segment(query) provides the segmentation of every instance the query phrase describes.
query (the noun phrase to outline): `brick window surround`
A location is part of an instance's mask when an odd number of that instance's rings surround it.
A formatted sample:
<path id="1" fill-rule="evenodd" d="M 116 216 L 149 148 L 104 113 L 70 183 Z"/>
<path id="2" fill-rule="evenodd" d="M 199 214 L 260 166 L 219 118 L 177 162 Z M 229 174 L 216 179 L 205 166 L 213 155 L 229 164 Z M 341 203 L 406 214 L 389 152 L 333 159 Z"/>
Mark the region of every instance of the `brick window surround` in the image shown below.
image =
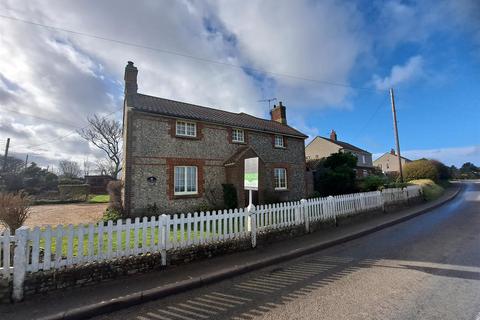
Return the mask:
<path id="1" fill-rule="evenodd" d="M 169 133 L 172 138 L 186 139 L 189 140 L 202 140 L 203 138 L 203 123 L 182 119 L 169 119 L 168 124 L 169 122 Z M 195 137 L 189 136 L 177 135 L 176 132 L 176 127 L 177 121 L 183 121 L 193 123 L 197 124 L 196 125 L 196 135 Z"/>
<path id="2" fill-rule="evenodd" d="M 271 183 L 273 188 L 275 192 L 289 192 L 292 185 L 291 178 L 290 172 L 291 174 L 290 165 L 291 164 L 285 163 L 273 163 L 268 166 L 271 167 Z M 277 168 L 281 168 L 286 169 L 286 176 L 287 188 L 285 189 L 275 189 L 275 182 L 274 169 Z"/>
<path id="3" fill-rule="evenodd" d="M 286 149 L 287 147 L 287 140 L 288 140 L 286 136 L 280 135 L 274 134 L 276 135 L 272 135 L 272 146 L 276 149 Z M 281 136 L 283 139 L 283 147 L 279 147 L 275 145 L 275 137 L 277 136 Z"/>
<path id="4" fill-rule="evenodd" d="M 228 129 L 227 127 L 228 138 L 228 142 L 231 144 L 247 144 L 248 142 L 248 131 L 244 129 L 240 128 L 235 128 L 229 127 Z M 233 141 L 232 135 L 233 137 L 233 130 L 236 129 L 243 130 L 244 134 L 244 142 L 241 142 Z"/>
<path id="5" fill-rule="evenodd" d="M 181 158 L 166 158 L 167 170 L 167 195 L 170 200 L 177 199 L 194 198 L 198 198 L 203 197 L 205 184 L 204 177 L 204 172 L 205 160 L 201 159 Z M 175 195 L 174 190 L 174 184 L 175 166 L 197 166 L 197 194 L 183 195 Z"/>

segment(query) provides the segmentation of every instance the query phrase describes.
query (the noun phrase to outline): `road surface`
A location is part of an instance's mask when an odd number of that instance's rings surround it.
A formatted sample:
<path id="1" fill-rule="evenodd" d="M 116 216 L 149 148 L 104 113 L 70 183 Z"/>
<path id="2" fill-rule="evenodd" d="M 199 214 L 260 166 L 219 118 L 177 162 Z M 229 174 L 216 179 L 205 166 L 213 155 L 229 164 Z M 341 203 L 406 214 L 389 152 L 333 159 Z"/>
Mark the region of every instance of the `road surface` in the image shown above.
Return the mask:
<path id="1" fill-rule="evenodd" d="M 457 319 L 480 320 L 480 183 L 469 183 L 454 200 L 424 215 L 353 241 L 324 250 L 311 255 L 253 272 L 209 286 L 102 316 L 95 319 L 176 319 L 188 320 L 195 319 L 400 319 Z"/>

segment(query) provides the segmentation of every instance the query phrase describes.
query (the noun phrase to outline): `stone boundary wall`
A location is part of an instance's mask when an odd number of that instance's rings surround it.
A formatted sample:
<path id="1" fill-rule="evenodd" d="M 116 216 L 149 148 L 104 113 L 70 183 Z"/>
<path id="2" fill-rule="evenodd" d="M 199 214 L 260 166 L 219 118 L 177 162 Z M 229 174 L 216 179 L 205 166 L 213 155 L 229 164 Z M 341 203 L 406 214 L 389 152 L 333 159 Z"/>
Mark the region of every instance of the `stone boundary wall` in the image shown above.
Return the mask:
<path id="1" fill-rule="evenodd" d="M 26 298 L 33 295 L 61 289 L 86 286 L 112 279 L 122 278 L 134 274 L 139 274 L 167 268 L 174 265 L 180 265 L 194 261 L 247 250 L 252 250 L 251 237 L 240 239 L 235 239 L 204 245 L 197 245 L 187 248 L 169 250 L 167 256 L 167 266 L 162 266 L 160 252 L 146 254 L 115 259 L 109 261 L 97 262 L 85 265 L 57 270 L 40 271 L 27 274 L 24 284 L 24 294 Z M 385 212 L 380 210 L 365 212 L 359 215 L 344 216 L 335 220 L 315 222 L 310 222 L 310 232 L 314 232 L 319 230 L 333 228 L 337 226 L 351 224 L 368 219 L 374 216 L 400 210 L 406 207 L 423 202 L 423 198 L 419 197 L 408 204 L 388 206 Z M 304 224 L 290 227 L 257 232 L 257 246 L 261 247 L 273 243 L 298 237 L 307 234 Z M 5 279 L 0 277 L 0 303 L 9 303 L 12 289 L 12 280 Z"/>

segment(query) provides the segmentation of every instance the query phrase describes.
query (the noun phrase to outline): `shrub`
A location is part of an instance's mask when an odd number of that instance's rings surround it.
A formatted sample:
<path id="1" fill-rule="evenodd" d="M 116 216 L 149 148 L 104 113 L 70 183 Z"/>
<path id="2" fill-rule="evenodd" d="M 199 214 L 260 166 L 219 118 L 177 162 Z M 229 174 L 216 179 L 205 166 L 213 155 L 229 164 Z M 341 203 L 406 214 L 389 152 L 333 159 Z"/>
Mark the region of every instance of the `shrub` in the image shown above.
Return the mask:
<path id="1" fill-rule="evenodd" d="M 360 181 L 359 185 L 362 192 L 375 191 L 380 190 L 387 182 L 387 178 L 383 176 L 373 175 L 371 175 L 366 177 Z"/>
<path id="2" fill-rule="evenodd" d="M 407 181 L 419 179 L 428 179 L 432 180 L 436 182 L 439 180 L 439 174 L 437 166 L 431 161 L 426 159 L 421 159 L 405 164 L 403 172 L 404 172 L 404 179 Z"/>
<path id="3" fill-rule="evenodd" d="M 314 189 L 323 196 L 352 193 L 357 191 L 355 183 L 356 177 L 354 169 L 356 167 L 357 157 L 349 153 L 335 153 L 319 162 L 314 173 Z"/>
<path id="4" fill-rule="evenodd" d="M 80 184 L 82 185 L 60 185 L 58 186 L 60 198 L 63 200 L 80 200 L 85 201 L 88 199 L 89 191 L 89 185 L 85 184 Z"/>
<path id="5" fill-rule="evenodd" d="M 122 212 L 120 212 L 114 208 L 107 208 L 103 214 L 102 219 L 103 222 L 108 222 L 109 220 L 116 221 L 123 218 Z"/>
<path id="6" fill-rule="evenodd" d="M 222 184 L 224 205 L 226 209 L 231 209 L 236 208 L 238 207 L 238 203 L 237 192 L 235 186 L 232 184 Z"/>
<path id="7" fill-rule="evenodd" d="M 122 200 L 122 190 L 123 184 L 121 180 L 114 180 L 107 183 L 107 191 L 109 195 L 109 208 L 112 208 L 118 211 L 123 213 L 124 210 Z"/>
<path id="8" fill-rule="evenodd" d="M 428 160 L 437 168 L 438 174 L 439 181 L 440 180 L 449 180 L 451 177 L 451 173 L 449 167 L 448 167 L 444 164 L 441 162 L 437 160 Z"/>
<path id="9" fill-rule="evenodd" d="M 28 217 L 30 213 L 30 199 L 26 193 L 21 192 L 17 193 L 0 193 L 0 221 L 4 226 L 9 228 L 13 235 L 16 229 L 20 228 L 24 223 Z"/>

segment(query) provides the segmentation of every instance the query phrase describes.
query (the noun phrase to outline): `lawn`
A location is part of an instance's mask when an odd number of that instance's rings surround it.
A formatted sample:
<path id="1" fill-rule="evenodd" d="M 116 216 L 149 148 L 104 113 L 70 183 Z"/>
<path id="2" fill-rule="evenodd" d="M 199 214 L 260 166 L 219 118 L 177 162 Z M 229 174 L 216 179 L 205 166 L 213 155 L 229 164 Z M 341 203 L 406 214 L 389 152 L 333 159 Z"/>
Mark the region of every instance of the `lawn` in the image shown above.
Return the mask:
<path id="1" fill-rule="evenodd" d="M 135 230 L 133 229 L 129 230 L 129 232 L 122 230 L 119 236 L 117 231 L 112 231 L 112 240 L 111 242 L 112 252 L 116 251 L 119 246 L 123 252 L 128 246 L 133 252 L 135 241 Z M 94 254 L 97 255 L 99 250 L 99 243 L 102 243 L 102 252 L 105 253 L 108 251 L 108 234 L 105 226 L 102 233 L 95 232 L 92 236 L 93 240 L 93 246 Z M 83 226 L 84 230 L 84 234 L 82 243 L 83 249 L 83 256 L 88 254 L 89 235 L 85 233 L 89 230 L 87 226 Z M 62 256 L 68 256 L 68 237 L 65 235 L 66 231 L 64 228 L 64 235 L 62 238 Z M 148 247 L 152 246 L 152 228 L 148 227 L 146 230 L 146 246 Z M 72 252 L 73 256 L 78 256 L 79 244 L 78 236 L 73 239 Z M 143 230 L 139 228 L 137 235 L 137 248 L 143 247 Z M 173 229 L 170 230 L 169 239 L 172 243 L 176 237 L 176 242 L 180 241 L 181 237 L 179 229 L 176 234 L 174 234 Z M 153 245 L 157 245 L 159 240 L 159 228 L 154 228 Z M 53 237 L 50 245 L 51 253 L 56 253 L 57 247 L 57 242 L 55 237 Z M 197 239 L 199 239 L 202 234 L 198 231 L 195 233 L 191 232 L 191 241 L 193 242 L 195 234 Z M 45 249 L 45 239 L 40 237 L 40 247 Z M 213 231 L 208 233 L 204 231 L 203 236 L 205 237 L 214 235 Z M 77 234 L 78 226 L 74 226 L 73 229 L 75 234 Z M 184 239 L 188 240 L 187 232 L 184 233 Z M 53 235 L 56 229 L 52 229 Z M 186 231 L 187 227 L 186 224 L 184 230 Z M 228 230 L 229 226 L 224 225 Z M 44 231 L 45 227 L 40 229 Z M 215 234 L 220 234 L 220 232 L 216 232 Z M 199 227 L 197 224 L 197 231 Z M 205 224 L 204 229 L 205 231 L 206 226 Z M 91 253 L 87 255 L 93 255 Z"/>
<path id="2" fill-rule="evenodd" d="M 108 203 L 110 199 L 108 194 L 103 194 L 101 195 L 94 195 L 90 198 L 89 198 L 88 202 L 91 203 Z"/>
<path id="3" fill-rule="evenodd" d="M 410 184 L 419 185 L 422 189 L 422 191 L 426 200 L 429 201 L 439 198 L 443 193 L 444 192 L 444 188 L 433 181 L 429 179 L 419 179 L 417 180 L 413 180 L 409 181 Z"/>

